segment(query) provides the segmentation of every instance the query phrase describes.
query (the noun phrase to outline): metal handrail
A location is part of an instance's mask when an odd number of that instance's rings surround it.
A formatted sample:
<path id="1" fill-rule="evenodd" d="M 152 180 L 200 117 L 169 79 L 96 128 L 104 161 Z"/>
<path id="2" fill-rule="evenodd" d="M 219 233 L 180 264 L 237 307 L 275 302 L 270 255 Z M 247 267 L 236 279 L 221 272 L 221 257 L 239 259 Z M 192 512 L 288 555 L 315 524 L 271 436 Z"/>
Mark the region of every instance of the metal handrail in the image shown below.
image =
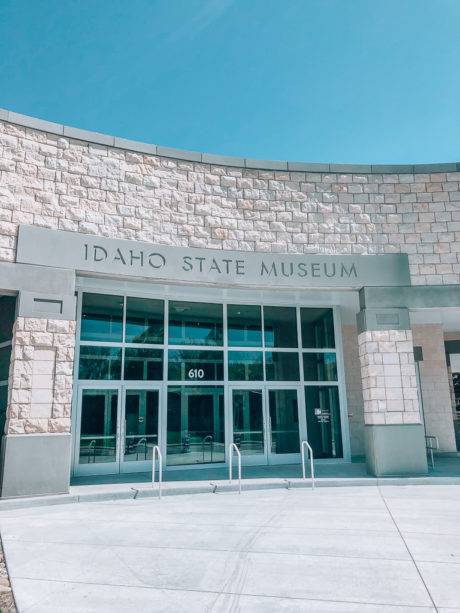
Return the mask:
<path id="1" fill-rule="evenodd" d="M 426 435 L 425 438 L 426 444 L 426 448 L 430 453 L 432 467 L 434 470 L 434 456 L 433 451 L 435 450 L 439 450 L 439 441 L 437 436 L 433 435 Z M 434 447 L 430 444 L 432 440 L 433 442 L 434 441 L 435 445 Z"/>
<path id="2" fill-rule="evenodd" d="M 316 488 L 315 487 L 315 480 L 314 465 L 313 452 L 312 448 L 308 442 L 309 441 L 302 441 L 301 445 L 301 449 L 302 469 L 303 480 L 306 480 L 305 452 L 305 447 L 307 447 L 309 455 L 310 463 L 311 481 L 312 489 Z"/>
<path id="3" fill-rule="evenodd" d="M 212 435 L 208 435 L 202 438 L 202 459 L 204 464 L 205 456 L 205 446 L 206 444 L 210 444 L 210 460 L 212 464 L 213 458 L 213 454 L 214 440 Z"/>
<path id="4" fill-rule="evenodd" d="M 152 489 L 155 484 L 156 460 L 156 455 L 158 455 L 158 466 L 159 468 L 158 473 L 159 475 L 158 484 L 159 500 L 162 496 L 162 473 L 163 467 L 162 454 L 160 449 L 158 445 L 154 445 L 152 449 Z"/>
<path id="5" fill-rule="evenodd" d="M 241 453 L 236 444 L 232 442 L 229 446 L 229 483 L 232 484 L 232 472 L 233 456 L 233 452 L 236 451 L 238 459 L 238 484 L 239 494 L 241 494 Z"/>

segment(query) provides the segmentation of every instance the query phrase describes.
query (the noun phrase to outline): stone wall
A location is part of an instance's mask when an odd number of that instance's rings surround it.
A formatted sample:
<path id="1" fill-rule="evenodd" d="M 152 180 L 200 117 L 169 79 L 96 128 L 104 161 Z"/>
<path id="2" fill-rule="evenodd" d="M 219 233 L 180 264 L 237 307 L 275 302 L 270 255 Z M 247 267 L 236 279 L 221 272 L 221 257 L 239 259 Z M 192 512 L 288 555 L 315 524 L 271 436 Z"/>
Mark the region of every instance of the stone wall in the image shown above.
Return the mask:
<path id="1" fill-rule="evenodd" d="M 8 416 L 5 428 L 6 434 L 56 433 L 70 432 L 74 350 L 75 340 L 75 321 L 18 317 L 15 323 L 14 330 L 9 382 L 9 403 Z"/>
<path id="2" fill-rule="evenodd" d="M 427 435 L 437 435 L 440 445 L 440 451 L 449 452 L 456 452 L 456 447 L 451 400 L 446 360 L 442 324 L 417 324 L 412 326 L 414 345 L 423 347 L 423 361 L 419 362 L 422 397 Z"/>
<path id="3" fill-rule="evenodd" d="M 185 246 L 273 252 L 344 254 L 408 253 L 413 284 L 455 284 L 460 282 L 460 172 L 421 174 L 354 174 L 275 171 L 223 166 L 174 159 L 85 142 L 2 121 L 0 125 L 0 260 L 14 261 L 17 227 L 21 223 L 105 236 Z"/>
<path id="4" fill-rule="evenodd" d="M 412 334 L 411 330 L 386 330 L 384 331 L 370 331 L 362 332 L 358 337 L 364 404 L 364 424 L 373 425 L 415 424 L 421 423 L 413 349 Z"/>

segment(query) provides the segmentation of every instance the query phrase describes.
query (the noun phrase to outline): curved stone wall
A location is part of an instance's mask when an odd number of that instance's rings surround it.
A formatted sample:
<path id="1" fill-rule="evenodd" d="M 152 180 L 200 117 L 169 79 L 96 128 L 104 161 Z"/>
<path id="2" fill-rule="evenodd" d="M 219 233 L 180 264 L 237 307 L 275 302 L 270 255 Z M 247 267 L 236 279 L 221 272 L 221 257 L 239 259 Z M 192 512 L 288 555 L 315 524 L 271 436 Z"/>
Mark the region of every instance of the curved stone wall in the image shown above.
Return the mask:
<path id="1" fill-rule="evenodd" d="M 14 261 L 18 224 L 29 224 L 90 234 L 183 246 L 286 253 L 371 254 L 403 252 L 409 254 L 412 284 L 456 284 L 460 282 L 460 164 L 451 164 L 417 167 L 313 165 L 283 162 L 260 162 L 164 149 L 73 129 L 2 111 L 0 125 L 0 261 Z"/>

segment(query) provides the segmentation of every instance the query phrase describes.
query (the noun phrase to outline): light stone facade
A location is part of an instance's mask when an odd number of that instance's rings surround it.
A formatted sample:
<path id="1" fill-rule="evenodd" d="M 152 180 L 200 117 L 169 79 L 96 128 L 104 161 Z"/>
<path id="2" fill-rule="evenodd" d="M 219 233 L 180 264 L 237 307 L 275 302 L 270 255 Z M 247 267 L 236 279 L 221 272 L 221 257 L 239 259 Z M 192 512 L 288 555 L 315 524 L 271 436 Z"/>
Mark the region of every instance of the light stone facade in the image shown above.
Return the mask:
<path id="1" fill-rule="evenodd" d="M 358 338 L 364 401 L 364 414 L 365 424 L 372 425 L 417 424 L 421 423 L 421 418 L 417 390 L 417 383 L 413 350 L 412 330 L 384 330 L 382 331 L 367 331 L 360 334 Z"/>
<path id="2" fill-rule="evenodd" d="M 17 317 L 13 337 L 13 347 L 10 366 L 8 414 L 5 431 L 10 434 L 55 433 L 70 432 L 70 423 L 73 380 L 74 347 L 75 343 L 75 321 Z"/>
<path id="3" fill-rule="evenodd" d="M 264 170 L 214 165 L 151 155 L 77 140 L 6 122 L 0 122 L 0 261 L 14 261 L 17 230 L 20 223 L 104 236 L 183 246 L 270 252 L 342 254 L 373 254 L 402 252 L 409 254 L 412 284 L 456 284 L 460 282 L 460 172 L 446 172 L 407 174 L 353 174 Z"/>
<path id="4" fill-rule="evenodd" d="M 288 254 L 370 254 L 407 253 L 412 286 L 460 286 L 460 165 L 448 164 L 449 169 L 382 171 L 351 170 L 324 171 L 289 162 L 284 170 L 275 162 L 205 162 L 206 155 L 180 152 L 158 155 L 154 146 L 115 147 L 115 138 L 95 135 L 97 143 L 74 130 L 59 126 L 48 131 L 34 127 L 36 120 L 26 119 L 17 123 L 0 119 L 0 264 L 15 262 L 18 228 L 22 224 L 119 239 L 126 239 L 164 245 Z M 361 334 L 351 317 L 341 326 L 351 452 L 355 457 L 365 453 L 365 432 L 383 426 L 413 426 L 421 423 L 413 345 L 421 345 L 425 353 L 421 373 L 427 432 L 439 437 L 442 451 L 455 451 L 450 395 L 444 352 L 442 326 L 416 325 L 411 329 L 374 330 L 370 323 Z M 61 435 L 61 439 L 70 438 L 75 339 L 75 312 L 57 319 L 47 316 L 19 316 L 14 324 L 6 431 L 16 441 L 26 434 Z M 425 452 L 422 432 L 419 455 Z M 404 303 L 387 307 L 408 308 Z"/>

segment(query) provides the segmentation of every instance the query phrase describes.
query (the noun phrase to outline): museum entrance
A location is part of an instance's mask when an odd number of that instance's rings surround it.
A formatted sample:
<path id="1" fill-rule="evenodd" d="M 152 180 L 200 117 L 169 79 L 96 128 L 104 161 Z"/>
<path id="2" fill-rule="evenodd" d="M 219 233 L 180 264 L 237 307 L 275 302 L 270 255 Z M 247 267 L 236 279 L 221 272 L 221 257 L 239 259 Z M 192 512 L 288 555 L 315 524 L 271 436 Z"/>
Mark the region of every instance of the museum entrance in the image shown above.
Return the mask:
<path id="1" fill-rule="evenodd" d="M 237 444 L 245 465 L 295 463 L 300 462 L 300 442 L 309 440 L 317 459 L 337 459 L 349 456 L 349 447 L 345 454 L 342 442 L 343 416 L 343 369 L 333 308 L 301 305 L 244 303 L 229 300 L 211 301 L 186 300 L 183 296 L 165 298 L 129 295 L 122 293 L 103 294 L 86 291 L 79 294 L 79 340 L 76 357 L 78 377 L 73 412 L 74 451 L 73 476 L 151 471 L 153 445 L 159 445 L 166 469 L 219 466 L 227 462 L 230 442 Z"/>
<path id="2" fill-rule="evenodd" d="M 231 386 L 230 392 L 232 419 L 231 424 L 233 441 L 237 446 L 241 454 L 243 464 L 273 464 L 298 462 L 299 458 L 301 433 L 299 415 L 298 389 L 294 387 L 272 387 L 268 386 L 258 387 L 244 387 Z"/>
<path id="3" fill-rule="evenodd" d="M 160 387 L 100 386 L 82 387 L 79 391 L 79 417 L 75 464 L 75 475 L 109 474 L 150 471 L 151 467 L 153 446 L 158 444 L 160 393 Z"/>

